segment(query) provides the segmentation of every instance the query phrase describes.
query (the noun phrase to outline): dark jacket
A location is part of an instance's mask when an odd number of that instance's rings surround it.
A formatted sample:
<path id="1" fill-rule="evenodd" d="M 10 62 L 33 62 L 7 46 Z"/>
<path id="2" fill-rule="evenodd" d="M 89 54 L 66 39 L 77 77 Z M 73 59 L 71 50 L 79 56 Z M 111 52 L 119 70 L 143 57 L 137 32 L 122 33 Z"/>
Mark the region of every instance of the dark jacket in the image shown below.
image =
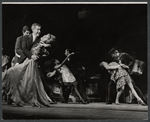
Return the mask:
<path id="1" fill-rule="evenodd" d="M 15 53 L 16 53 L 22 57 L 25 57 L 23 52 L 22 47 L 23 35 L 21 36 L 16 39 L 15 48 Z M 18 59 L 20 58 L 15 55 L 14 59 L 14 63 L 18 63 L 16 62 L 20 63 L 23 61 Z"/>
<path id="2" fill-rule="evenodd" d="M 30 51 L 33 45 L 39 42 L 41 40 L 37 38 L 33 43 L 33 38 L 32 34 L 29 35 L 23 36 L 22 47 L 22 51 L 24 55 L 21 55 L 21 56 L 18 61 L 18 62 L 22 62 L 27 58 L 31 59 L 32 53 Z"/>

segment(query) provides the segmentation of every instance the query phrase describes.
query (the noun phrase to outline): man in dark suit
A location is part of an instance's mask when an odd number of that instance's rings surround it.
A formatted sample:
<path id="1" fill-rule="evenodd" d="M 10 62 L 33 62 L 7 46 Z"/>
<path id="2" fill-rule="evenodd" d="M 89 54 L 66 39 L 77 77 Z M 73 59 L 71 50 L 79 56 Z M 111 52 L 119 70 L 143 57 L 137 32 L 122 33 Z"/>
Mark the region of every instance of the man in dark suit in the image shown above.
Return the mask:
<path id="1" fill-rule="evenodd" d="M 18 61 L 18 62 L 22 62 L 27 58 L 35 60 L 39 59 L 38 58 L 38 56 L 33 54 L 32 56 L 32 53 L 30 51 L 32 46 L 40 41 L 40 39 L 38 38 L 41 32 L 41 25 L 37 24 L 39 23 L 34 23 L 34 25 L 33 23 L 31 28 L 32 30 L 32 34 L 24 36 L 23 38 L 22 45 L 22 50 L 24 55 L 21 55 L 21 56 Z"/>
<path id="2" fill-rule="evenodd" d="M 28 26 L 24 26 L 22 30 L 23 35 L 18 37 L 16 40 L 15 47 L 15 56 L 12 61 L 12 66 L 22 63 L 23 62 L 19 62 L 19 58 L 23 55 L 24 55 L 22 49 L 22 45 L 23 37 L 30 34 L 30 32 Z"/>

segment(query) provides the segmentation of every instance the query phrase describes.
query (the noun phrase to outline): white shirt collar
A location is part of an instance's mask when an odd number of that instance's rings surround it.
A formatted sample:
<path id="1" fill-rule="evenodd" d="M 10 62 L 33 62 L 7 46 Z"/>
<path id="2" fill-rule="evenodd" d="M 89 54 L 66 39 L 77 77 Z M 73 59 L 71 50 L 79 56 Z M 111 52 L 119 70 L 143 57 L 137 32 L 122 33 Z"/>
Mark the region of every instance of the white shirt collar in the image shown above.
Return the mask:
<path id="1" fill-rule="evenodd" d="M 33 43 L 35 41 L 36 37 L 32 32 L 33 39 Z"/>

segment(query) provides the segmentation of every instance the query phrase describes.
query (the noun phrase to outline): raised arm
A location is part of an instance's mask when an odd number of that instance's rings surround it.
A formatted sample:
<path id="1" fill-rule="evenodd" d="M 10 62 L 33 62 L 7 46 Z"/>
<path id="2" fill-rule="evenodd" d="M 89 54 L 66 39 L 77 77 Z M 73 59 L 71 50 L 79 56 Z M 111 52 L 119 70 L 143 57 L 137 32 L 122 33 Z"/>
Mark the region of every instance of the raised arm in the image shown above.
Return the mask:
<path id="1" fill-rule="evenodd" d="M 55 69 L 59 69 L 65 62 L 70 56 L 74 54 L 75 53 L 72 53 L 70 54 L 66 57 L 62 63 L 54 67 Z"/>

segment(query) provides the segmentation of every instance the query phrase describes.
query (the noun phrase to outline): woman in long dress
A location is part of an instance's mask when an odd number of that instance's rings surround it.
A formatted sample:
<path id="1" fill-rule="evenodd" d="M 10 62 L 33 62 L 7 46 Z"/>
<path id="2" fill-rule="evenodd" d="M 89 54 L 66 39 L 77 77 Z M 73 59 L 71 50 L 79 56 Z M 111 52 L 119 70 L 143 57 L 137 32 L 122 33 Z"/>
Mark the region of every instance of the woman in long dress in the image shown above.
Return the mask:
<path id="1" fill-rule="evenodd" d="M 121 64 L 114 62 L 112 62 L 108 64 L 107 62 L 102 62 L 100 65 L 107 69 L 111 76 L 110 75 L 110 79 L 116 83 L 117 94 L 115 102 L 118 106 L 119 102 L 120 95 L 122 94 L 122 93 L 126 84 L 128 85 L 136 99 L 137 99 L 138 103 L 140 103 L 142 105 L 146 105 L 143 101 L 138 95 L 135 90 L 133 86 L 131 77 L 130 76 L 124 68 L 128 68 L 129 67 L 123 64 Z"/>
<path id="2" fill-rule="evenodd" d="M 38 68 L 39 68 L 38 62 L 33 60 L 34 59 L 29 59 L 27 58 L 23 63 L 15 66 L 9 69 L 6 74 L 3 80 L 2 88 L 3 88 L 9 97 L 16 105 L 21 106 L 25 106 L 27 105 L 32 106 L 36 106 L 40 107 L 45 106 L 51 106 L 49 105 L 53 102 L 52 101 L 48 96 L 45 91 L 43 85 Z M 41 41 L 32 47 L 31 50 L 32 54 L 39 55 L 41 56 L 46 54 L 47 52 L 45 48 L 45 47 L 50 46 L 50 43 L 55 39 L 49 38 L 51 37 L 49 33 L 41 38 Z"/>

